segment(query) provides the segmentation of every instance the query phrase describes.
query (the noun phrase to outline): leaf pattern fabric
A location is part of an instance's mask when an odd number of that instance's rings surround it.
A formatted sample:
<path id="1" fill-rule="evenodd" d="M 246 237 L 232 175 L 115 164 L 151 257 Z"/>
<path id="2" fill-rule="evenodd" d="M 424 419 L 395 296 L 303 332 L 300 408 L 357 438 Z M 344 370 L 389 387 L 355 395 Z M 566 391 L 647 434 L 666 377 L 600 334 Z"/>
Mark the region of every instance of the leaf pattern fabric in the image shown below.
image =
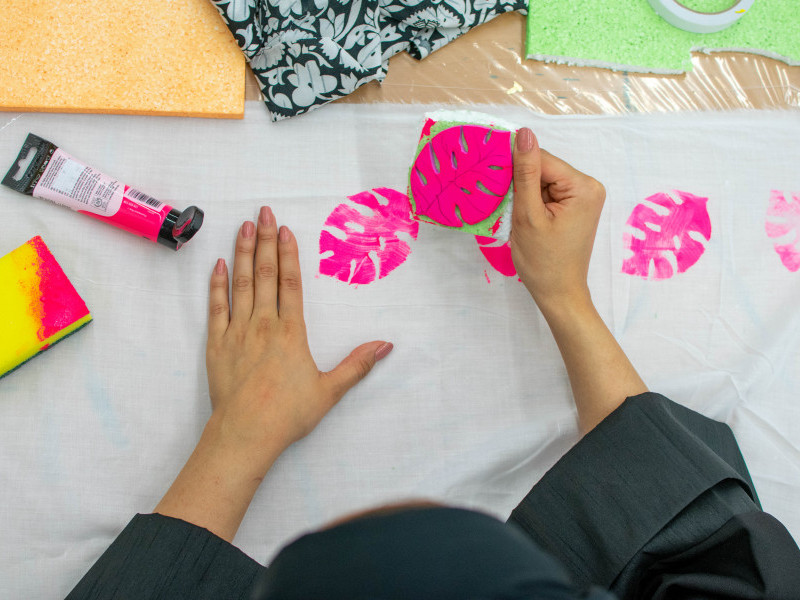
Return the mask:
<path id="1" fill-rule="evenodd" d="M 469 30 L 505 12 L 516 11 L 526 13 L 527 0 L 212 0 L 247 58 L 260 86 L 273 121 L 299 115 L 348 94 L 369 81 L 382 81 L 386 75 L 389 58 L 404 50 L 417 59 L 422 59 Z"/>

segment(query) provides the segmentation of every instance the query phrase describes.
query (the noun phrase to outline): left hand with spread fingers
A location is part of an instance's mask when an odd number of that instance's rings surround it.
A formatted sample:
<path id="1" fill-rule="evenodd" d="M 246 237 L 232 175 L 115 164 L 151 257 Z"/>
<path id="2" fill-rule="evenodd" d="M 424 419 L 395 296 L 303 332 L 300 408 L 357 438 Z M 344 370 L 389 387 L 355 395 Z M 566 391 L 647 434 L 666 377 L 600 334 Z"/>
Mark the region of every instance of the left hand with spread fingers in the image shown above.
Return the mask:
<path id="1" fill-rule="evenodd" d="M 337 367 L 328 372 L 319 371 L 311 355 L 304 322 L 302 288 L 297 240 L 287 226 L 278 227 L 269 207 L 261 207 L 257 225 L 247 220 L 237 234 L 234 266 L 230 279 L 224 259 L 217 260 L 210 282 L 209 325 L 206 358 L 212 414 L 194 453 L 155 511 L 203 526 L 226 539 L 232 539 L 259 483 L 279 455 L 291 444 L 309 434 L 346 392 L 370 372 L 376 362 L 391 352 L 392 344 L 376 340 L 357 347 Z"/>
<path id="2" fill-rule="evenodd" d="M 223 261 L 219 259 L 211 279 L 207 365 L 210 394 L 214 415 L 237 441 L 255 448 L 282 450 L 308 434 L 349 389 L 369 373 L 378 358 L 392 347 L 383 341 L 369 342 L 358 347 L 331 372 L 320 372 L 310 354 L 303 315 L 303 299 L 297 240 L 287 226 L 278 229 L 270 208 L 262 207 L 257 228 L 250 222 L 244 223 L 237 238 L 230 305 L 228 299 L 228 274 Z"/>

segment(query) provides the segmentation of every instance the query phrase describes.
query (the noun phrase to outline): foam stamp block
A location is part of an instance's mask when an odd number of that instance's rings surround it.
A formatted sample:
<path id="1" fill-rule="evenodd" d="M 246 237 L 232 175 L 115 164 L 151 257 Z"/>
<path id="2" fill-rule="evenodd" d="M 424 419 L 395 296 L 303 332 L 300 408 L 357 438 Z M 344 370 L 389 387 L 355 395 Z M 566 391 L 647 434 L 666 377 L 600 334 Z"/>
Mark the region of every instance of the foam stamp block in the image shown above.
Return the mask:
<path id="1" fill-rule="evenodd" d="M 512 154 L 516 125 L 484 114 L 468 111 L 440 111 L 427 114 L 409 176 L 409 196 L 414 218 L 420 221 L 506 241 L 509 235 L 513 200 L 512 176 L 513 172 Z"/>
<path id="2" fill-rule="evenodd" d="M 0 258 L 0 379 L 27 361 L 90 322 L 92 317 L 87 307 L 41 238 L 36 236 L 15 250 Z"/>
<path id="3" fill-rule="evenodd" d="M 693 33 L 676 28 L 658 15 L 647 1 L 623 2 L 616 0 L 552 0 L 537 2 L 531 0 L 526 37 L 527 58 L 573 65 L 603 67 L 615 70 L 664 74 L 677 74 L 692 70 L 691 52 L 713 52 L 738 51 L 768 56 L 792 65 L 800 65 L 800 13 L 797 0 L 757 0 L 740 20 L 724 30 L 714 33 Z M 681 0 L 682 4 L 697 11 L 712 12 L 732 6 L 734 0 Z"/>

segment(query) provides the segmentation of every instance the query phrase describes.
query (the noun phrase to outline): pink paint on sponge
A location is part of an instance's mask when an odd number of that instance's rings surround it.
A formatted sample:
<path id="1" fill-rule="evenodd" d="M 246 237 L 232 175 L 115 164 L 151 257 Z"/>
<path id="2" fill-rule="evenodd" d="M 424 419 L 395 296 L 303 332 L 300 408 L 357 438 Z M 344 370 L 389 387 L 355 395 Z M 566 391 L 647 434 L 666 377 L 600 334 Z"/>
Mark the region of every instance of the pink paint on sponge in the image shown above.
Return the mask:
<path id="1" fill-rule="evenodd" d="M 36 236 L 15 250 L 0 258 L 0 378 L 9 373 L 38 354 L 90 322 L 93 318 L 85 304 L 42 239 Z"/>

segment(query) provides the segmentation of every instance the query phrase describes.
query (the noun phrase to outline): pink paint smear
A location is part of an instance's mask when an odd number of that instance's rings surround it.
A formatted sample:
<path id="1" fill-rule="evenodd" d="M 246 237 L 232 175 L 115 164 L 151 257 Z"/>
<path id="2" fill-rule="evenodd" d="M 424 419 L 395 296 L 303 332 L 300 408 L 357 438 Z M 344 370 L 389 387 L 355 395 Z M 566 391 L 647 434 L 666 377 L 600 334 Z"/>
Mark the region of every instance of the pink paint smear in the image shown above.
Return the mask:
<path id="1" fill-rule="evenodd" d="M 773 238 L 785 238 L 774 244 L 774 248 L 784 266 L 791 272 L 797 272 L 800 268 L 800 193 L 792 193 L 790 202 L 781 191 L 773 190 L 770 197 L 765 226 L 768 237 Z"/>
<path id="2" fill-rule="evenodd" d="M 433 119 L 427 118 L 424 124 L 420 137 L 419 141 L 430 135 L 432 127 L 437 123 Z"/>
<path id="3" fill-rule="evenodd" d="M 465 125 L 448 128 L 438 133 L 423 147 L 412 166 L 410 178 L 410 190 L 414 201 L 416 214 L 427 217 L 440 224 L 453 227 L 461 227 L 464 223 L 475 224 L 489 217 L 501 203 L 508 191 L 512 178 L 511 132 L 496 130 L 481 126 Z"/>
<path id="4" fill-rule="evenodd" d="M 512 277 L 518 274 L 512 260 L 510 242 L 504 242 L 490 237 L 482 236 L 474 236 L 480 247 L 481 251 L 491 266 L 499 273 L 507 277 Z M 489 281 L 488 274 L 486 275 L 487 281 Z"/>
<path id="5" fill-rule="evenodd" d="M 348 197 L 352 204 L 344 203 L 337 206 L 326 220 L 319 240 L 320 264 L 320 273 L 352 285 L 368 284 L 387 275 L 403 263 L 411 252 L 409 242 L 417 239 L 419 224 L 412 219 L 410 202 L 405 194 L 389 188 L 377 188 L 367 191 Z"/>
<path id="6" fill-rule="evenodd" d="M 39 281 L 39 296 L 37 304 L 37 315 L 41 324 L 36 336 L 42 341 L 54 335 L 66 327 L 89 314 L 89 310 L 51 253 L 41 237 L 37 236 L 27 242 L 34 248 L 38 256 L 37 274 Z"/>
<path id="7" fill-rule="evenodd" d="M 711 238 L 711 224 L 707 208 L 708 199 L 675 189 L 673 196 L 662 192 L 651 196 L 634 208 L 627 222 L 629 230 L 624 233 L 623 240 L 626 248 L 633 254 L 623 262 L 622 272 L 650 279 L 662 280 L 684 272 L 696 263 L 705 251 L 705 245 Z"/>

